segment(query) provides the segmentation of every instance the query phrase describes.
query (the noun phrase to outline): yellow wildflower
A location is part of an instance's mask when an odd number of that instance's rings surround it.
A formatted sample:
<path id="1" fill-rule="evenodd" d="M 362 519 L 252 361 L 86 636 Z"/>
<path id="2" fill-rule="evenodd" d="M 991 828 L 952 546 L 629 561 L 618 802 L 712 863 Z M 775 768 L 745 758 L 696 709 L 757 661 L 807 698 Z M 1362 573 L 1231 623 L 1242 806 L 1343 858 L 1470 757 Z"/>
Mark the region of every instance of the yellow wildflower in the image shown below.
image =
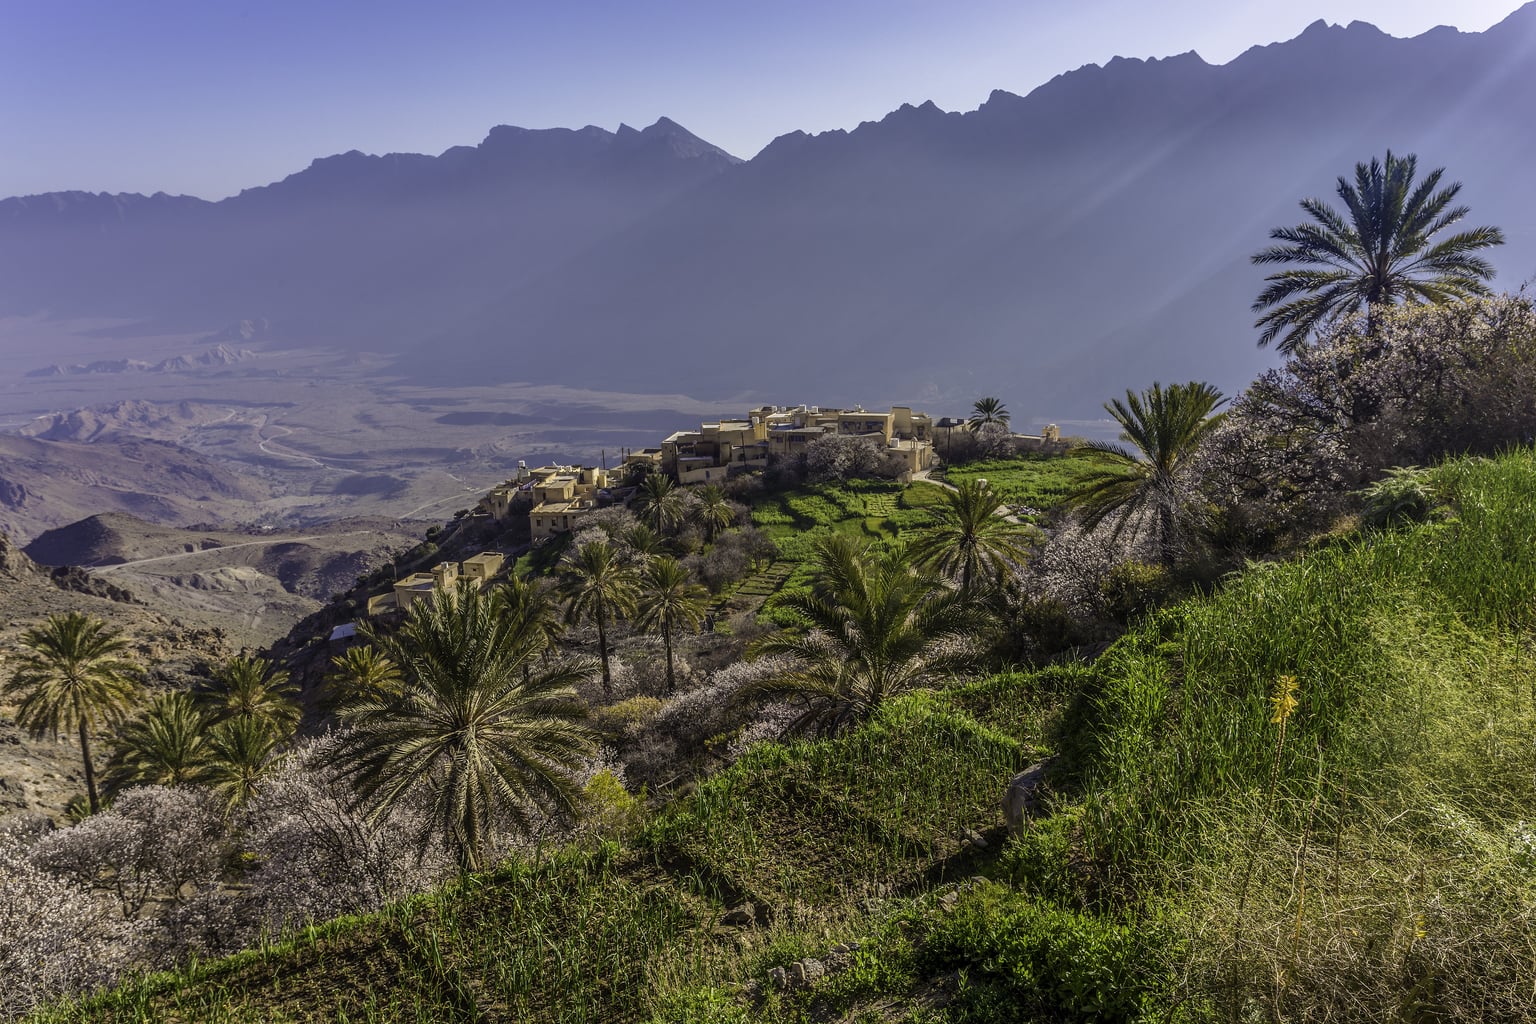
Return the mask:
<path id="1" fill-rule="evenodd" d="M 1274 693 L 1270 699 L 1274 709 L 1271 722 L 1283 725 L 1299 706 L 1299 702 L 1295 696 L 1298 686 L 1296 678 L 1290 675 L 1284 675 L 1277 678 Z"/>

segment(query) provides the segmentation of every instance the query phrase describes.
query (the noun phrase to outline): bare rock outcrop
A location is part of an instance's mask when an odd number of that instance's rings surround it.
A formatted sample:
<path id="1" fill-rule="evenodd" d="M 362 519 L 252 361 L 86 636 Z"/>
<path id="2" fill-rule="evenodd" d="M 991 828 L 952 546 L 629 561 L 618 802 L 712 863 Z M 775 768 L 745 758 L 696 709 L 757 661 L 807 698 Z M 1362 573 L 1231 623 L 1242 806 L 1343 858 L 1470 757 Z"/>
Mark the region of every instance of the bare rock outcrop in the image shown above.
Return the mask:
<path id="1" fill-rule="evenodd" d="M 1012 778 L 1006 789 L 1001 802 L 1008 829 L 1013 835 L 1024 832 L 1039 806 L 1042 790 L 1054 759 L 1048 758 L 1032 765 Z"/>

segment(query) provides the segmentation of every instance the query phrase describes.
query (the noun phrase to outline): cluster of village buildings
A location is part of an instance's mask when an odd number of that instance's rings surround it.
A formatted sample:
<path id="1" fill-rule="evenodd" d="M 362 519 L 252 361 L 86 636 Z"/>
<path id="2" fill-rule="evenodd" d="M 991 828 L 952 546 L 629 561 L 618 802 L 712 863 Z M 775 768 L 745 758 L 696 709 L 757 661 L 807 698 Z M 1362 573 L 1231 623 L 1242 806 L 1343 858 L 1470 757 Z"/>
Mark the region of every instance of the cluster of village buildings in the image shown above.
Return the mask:
<path id="1" fill-rule="evenodd" d="M 369 598 L 365 612 L 371 617 L 394 612 L 408 612 L 416 602 L 428 598 L 439 588 L 451 590 L 465 581 L 477 588 L 485 585 L 504 565 L 504 556 L 498 552 L 482 552 L 460 562 L 445 561 L 439 563 L 429 572 L 417 572 L 396 580 L 391 591 Z"/>
<path id="2" fill-rule="evenodd" d="M 533 543 L 578 528 L 582 517 L 599 508 L 628 501 L 635 488 L 620 486 L 638 467 L 646 472 L 661 472 L 683 485 L 721 483 L 733 475 L 765 468 L 771 460 L 787 460 L 802 455 L 814 440 L 831 435 L 865 438 L 879 446 L 898 468 L 898 479 L 909 480 L 930 468 L 954 433 L 969 430 L 968 420 L 950 417 L 936 420 L 907 406 L 892 406 L 887 412 L 802 406 L 765 406 L 751 411 L 745 418 L 701 424 L 698 429 L 674 432 L 658 446 L 627 453 L 615 471 L 602 467 L 552 465 L 529 470 L 521 461 L 516 476 L 488 492 L 475 511 L 499 521 L 526 511 Z M 461 563 L 443 562 L 428 573 L 416 573 L 397 581 L 392 591 L 369 600 L 368 615 L 405 610 L 439 586 L 456 585 L 462 577 L 479 586 L 500 570 L 503 556 L 489 551 Z M 1020 447 L 1049 449 L 1062 443 L 1054 424 L 1037 435 L 1013 435 Z"/>

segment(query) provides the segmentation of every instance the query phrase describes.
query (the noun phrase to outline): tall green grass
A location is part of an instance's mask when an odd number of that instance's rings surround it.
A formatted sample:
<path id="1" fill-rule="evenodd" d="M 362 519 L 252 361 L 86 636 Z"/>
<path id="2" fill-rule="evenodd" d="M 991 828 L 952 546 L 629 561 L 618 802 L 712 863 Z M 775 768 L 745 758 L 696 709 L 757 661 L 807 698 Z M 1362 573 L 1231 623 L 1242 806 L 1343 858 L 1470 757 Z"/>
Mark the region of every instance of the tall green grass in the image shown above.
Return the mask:
<path id="1" fill-rule="evenodd" d="M 1190 984 L 1224 1014 L 1306 1019 L 1522 1019 L 1535 969 L 1536 880 L 1523 838 L 1536 814 L 1536 708 L 1531 641 L 1536 605 L 1536 455 L 1524 450 L 1496 460 L 1458 460 L 1434 471 L 1434 487 L 1450 503 L 1448 520 L 1337 541 L 1294 563 L 1256 565 L 1228 580 L 1218 593 L 1164 610 L 1123 639 L 1095 666 L 1099 682 L 1082 700 L 1073 726 L 1081 762 L 1083 852 L 1098 866 L 1104 900 L 1140 902 L 1183 917 L 1191 937 Z M 1271 700 L 1281 677 L 1294 677 L 1298 704 L 1281 732 Z"/>

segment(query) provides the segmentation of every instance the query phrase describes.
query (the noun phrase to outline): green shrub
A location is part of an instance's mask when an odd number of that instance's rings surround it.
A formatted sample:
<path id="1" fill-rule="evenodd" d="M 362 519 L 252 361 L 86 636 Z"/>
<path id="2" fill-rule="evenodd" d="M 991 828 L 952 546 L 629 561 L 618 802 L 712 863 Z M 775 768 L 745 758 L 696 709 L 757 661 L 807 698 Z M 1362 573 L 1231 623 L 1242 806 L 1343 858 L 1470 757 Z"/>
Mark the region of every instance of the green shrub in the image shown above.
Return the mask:
<path id="1" fill-rule="evenodd" d="M 1124 623 L 1166 602 L 1172 594 L 1171 582 L 1165 569 L 1158 565 L 1126 560 L 1114 566 L 1101 584 L 1106 610 L 1116 621 Z"/>
<path id="2" fill-rule="evenodd" d="M 597 773 L 591 778 L 583 791 L 583 824 L 590 833 L 606 836 L 621 835 L 629 833 L 642 826 L 646 819 L 646 811 L 643 793 L 638 796 L 629 793 L 618 779 L 610 771 L 605 770 Z"/>
<path id="3" fill-rule="evenodd" d="M 1385 477 L 1360 491 L 1363 500 L 1362 523 L 1377 529 L 1427 521 L 1436 506 L 1436 494 L 1432 484 L 1430 471 L 1411 467 L 1400 467 L 1388 470 Z"/>
<path id="4" fill-rule="evenodd" d="M 596 709 L 593 713 L 593 718 L 598 727 L 608 731 L 619 731 L 627 726 L 642 724 L 649 721 L 657 715 L 665 704 L 660 698 L 646 695 L 637 695 L 612 705 Z"/>

